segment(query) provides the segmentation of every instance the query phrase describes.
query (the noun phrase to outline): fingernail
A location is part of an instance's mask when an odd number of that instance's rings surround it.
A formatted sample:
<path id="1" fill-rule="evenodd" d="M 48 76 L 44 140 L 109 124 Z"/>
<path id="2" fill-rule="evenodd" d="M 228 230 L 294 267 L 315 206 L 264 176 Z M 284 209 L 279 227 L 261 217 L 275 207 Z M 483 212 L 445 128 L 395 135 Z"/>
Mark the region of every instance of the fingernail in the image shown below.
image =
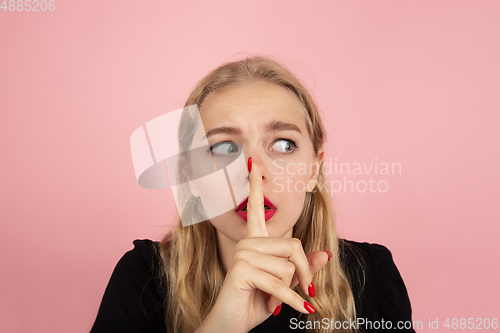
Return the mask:
<path id="1" fill-rule="evenodd" d="M 304 301 L 304 307 L 310 314 L 311 312 L 311 314 L 316 312 L 316 310 L 311 304 L 306 301 Z"/>
<path id="2" fill-rule="evenodd" d="M 248 171 L 249 172 L 251 172 L 252 166 L 252 160 L 250 156 L 248 159 L 248 165 L 247 163 Z"/>
<path id="3" fill-rule="evenodd" d="M 313 282 L 311 282 L 308 288 L 308 292 L 310 297 L 315 297 L 315 288 L 313 284 Z"/>
<path id="4" fill-rule="evenodd" d="M 276 307 L 273 313 L 273 316 L 277 316 L 279 313 L 281 309 L 282 305 L 282 303 Z"/>
<path id="5" fill-rule="evenodd" d="M 326 250 L 322 250 L 327 253 L 328 257 L 328 261 L 330 261 L 333 255 L 332 254 L 330 251 L 331 250 L 325 249 Z"/>

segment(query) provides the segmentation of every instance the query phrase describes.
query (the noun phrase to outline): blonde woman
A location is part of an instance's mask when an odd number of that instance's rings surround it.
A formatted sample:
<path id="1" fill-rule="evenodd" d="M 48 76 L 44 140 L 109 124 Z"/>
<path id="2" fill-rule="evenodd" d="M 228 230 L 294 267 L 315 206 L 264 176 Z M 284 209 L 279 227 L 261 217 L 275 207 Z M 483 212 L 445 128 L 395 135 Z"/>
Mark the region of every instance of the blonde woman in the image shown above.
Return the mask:
<path id="1" fill-rule="evenodd" d="M 190 184 L 183 196 L 186 209 L 176 216 L 176 225 L 160 242 L 134 240 L 134 249 L 126 253 L 118 263 L 106 288 L 92 332 L 340 332 L 414 331 L 407 322 L 411 320 L 411 307 L 405 286 L 388 250 L 380 245 L 341 240 L 337 237 L 326 178 L 322 169 L 326 133 L 312 97 L 298 79 L 280 63 L 265 57 L 256 56 L 221 65 L 200 81 L 187 100 L 186 106 L 197 105 L 209 145 L 208 156 L 229 159 L 243 153 L 249 170 L 241 180 L 250 184 L 250 195 L 233 210 L 204 222 L 191 224 L 189 220 L 201 217 L 200 189 L 188 182 L 193 176 L 191 155 L 184 155 L 179 163 L 178 183 Z M 182 151 L 189 151 L 198 138 L 196 117 L 186 108 L 180 123 L 179 140 Z"/>

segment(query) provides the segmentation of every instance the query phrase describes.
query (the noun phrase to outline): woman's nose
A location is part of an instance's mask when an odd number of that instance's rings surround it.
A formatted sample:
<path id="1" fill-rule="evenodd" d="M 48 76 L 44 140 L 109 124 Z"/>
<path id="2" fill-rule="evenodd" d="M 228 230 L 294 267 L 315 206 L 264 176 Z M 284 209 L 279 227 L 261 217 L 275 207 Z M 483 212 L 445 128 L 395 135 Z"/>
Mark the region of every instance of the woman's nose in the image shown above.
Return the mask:
<path id="1" fill-rule="evenodd" d="M 262 175 L 262 179 L 264 180 L 269 177 L 268 173 L 267 162 L 265 156 L 262 156 L 266 153 L 264 152 L 260 152 L 256 149 L 250 149 L 246 151 L 245 152 L 245 157 L 248 164 L 248 160 L 251 156 L 252 162 L 252 168 L 259 167 Z"/>

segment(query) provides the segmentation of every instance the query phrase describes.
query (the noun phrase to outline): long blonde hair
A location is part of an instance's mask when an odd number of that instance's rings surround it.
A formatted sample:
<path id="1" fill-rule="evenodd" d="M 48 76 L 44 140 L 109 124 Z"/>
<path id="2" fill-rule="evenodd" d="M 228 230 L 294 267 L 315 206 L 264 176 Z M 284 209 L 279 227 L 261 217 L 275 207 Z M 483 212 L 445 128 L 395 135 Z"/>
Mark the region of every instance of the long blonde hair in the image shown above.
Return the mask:
<path id="1" fill-rule="evenodd" d="M 162 259 L 160 273 L 165 284 L 166 300 L 166 312 L 165 317 L 167 328 L 173 332 L 193 332 L 199 327 L 213 307 L 224 279 L 224 272 L 219 258 L 216 231 L 211 222 L 207 221 L 183 227 L 180 215 L 176 212 L 174 229 L 170 231 L 162 238 L 158 251 Z M 356 314 L 353 294 L 340 260 L 339 243 L 335 227 L 330 195 L 326 186 L 319 186 L 327 181 L 321 164 L 317 183 L 313 191 L 306 194 L 303 210 L 293 230 L 293 237 L 301 240 L 305 253 L 326 249 L 330 249 L 334 257 L 327 265 L 314 275 L 313 282 L 319 292 L 311 301 L 317 310 L 316 313 L 307 315 L 307 320 L 320 321 L 325 318 L 343 322 L 355 319 Z M 211 72 L 199 82 L 187 100 L 186 105 L 201 105 L 208 94 L 214 91 L 254 80 L 263 80 L 285 87 L 295 95 L 303 105 L 306 112 L 306 122 L 315 154 L 318 154 L 326 139 L 326 134 L 316 106 L 311 96 L 302 83 L 288 70 L 276 61 L 260 56 L 255 56 L 224 64 Z M 181 118 L 179 134 L 180 151 L 188 151 L 193 137 L 195 119 L 187 107 Z M 199 218 L 201 202 L 185 188 L 182 199 L 186 208 L 180 213 L 185 224 L 189 224 L 190 215 L 195 215 L 194 219 Z M 186 183 L 186 176 L 179 172 L 178 177 L 179 184 Z M 180 166 L 189 164 L 181 157 Z M 313 332 L 327 332 L 331 330 L 318 329 Z M 295 290 L 308 299 L 297 286 Z"/>

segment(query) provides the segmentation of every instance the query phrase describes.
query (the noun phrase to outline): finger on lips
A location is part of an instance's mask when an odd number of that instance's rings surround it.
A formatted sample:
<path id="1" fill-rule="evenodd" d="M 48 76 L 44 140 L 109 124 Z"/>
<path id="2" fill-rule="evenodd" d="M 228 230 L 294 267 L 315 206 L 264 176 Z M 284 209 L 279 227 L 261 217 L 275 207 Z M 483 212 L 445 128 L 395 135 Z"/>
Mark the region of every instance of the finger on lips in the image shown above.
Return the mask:
<path id="1" fill-rule="evenodd" d="M 258 165 L 253 165 L 251 157 L 249 157 L 248 165 L 250 185 L 250 192 L 247 205 L 247 231 L 246 238 L 257 237 L 268 237 L 266 226 L 264 208 L 264 203 L 262 187 L 262 175 Z"/>
<path id="2" fill-rule="evenodd" d="M 250 189 L 247 206 L 247 227 L 246 240 L 241 242 L 247 244 L 263 255 L 247 255 L 246 259 L 256 274 L 253 280 L 257 288 L 271 295 L 268 305 L 273 315 L 277 315 L 281 308 L 281 302 L 285 302 L 297 310 L 304 313 L 315 313 L 315 308 L 289 287 L 293 278 L 297 276 L 303 291 L 314 298 L 315 292 L 309 265 L 301 244 L 299 240 L 277 238 L 270 242 L 265 240 L 268 236 L 266 226 L 264 207 L 264 196 L 262 188 L 262 175 L 259 166 L 249 157 L 247 165 L 249 173 Z M 279 258 L 288 258 L 287 262 Z"/>

